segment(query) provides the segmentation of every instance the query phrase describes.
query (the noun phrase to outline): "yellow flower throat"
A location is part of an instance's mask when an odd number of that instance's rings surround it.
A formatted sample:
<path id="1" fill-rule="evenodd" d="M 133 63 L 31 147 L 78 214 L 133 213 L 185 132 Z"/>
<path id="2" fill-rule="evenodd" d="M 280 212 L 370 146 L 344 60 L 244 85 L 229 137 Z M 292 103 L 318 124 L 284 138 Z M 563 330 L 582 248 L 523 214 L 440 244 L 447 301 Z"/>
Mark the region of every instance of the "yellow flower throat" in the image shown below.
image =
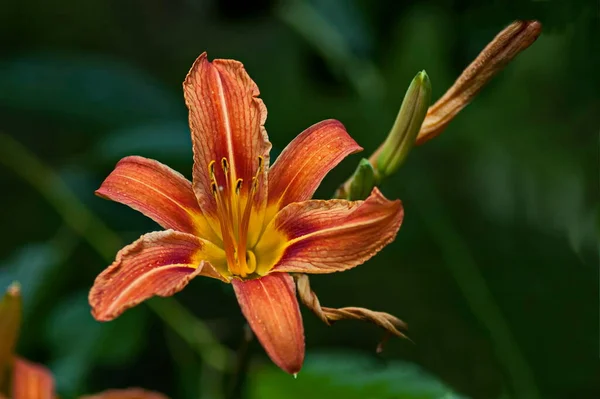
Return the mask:
<path id="1" fill-rule="evenodd" d="M 255 197 L 259 189 L 264 170 L 264 158 L 259 155 L 257 173 L 252 177 L 249 187 L 244 191 L 244 180 L 235 177 L 230 169 L 229 161 L 225 158 L 221 158 L 221 166 L 224 177 L 224 184 L 218 184 L 215 172 L 215 160 L 211 161 L 208 166 L 211 184 L 211 190 L 216 202 L 217 217 L 219 221 L 223 244 L 227 259 L 228 270 L 233 276 L 245 277 L 256 272 L 257 260 L 253 251 L 248 249 L 248 231 L 250 218 Z"/>

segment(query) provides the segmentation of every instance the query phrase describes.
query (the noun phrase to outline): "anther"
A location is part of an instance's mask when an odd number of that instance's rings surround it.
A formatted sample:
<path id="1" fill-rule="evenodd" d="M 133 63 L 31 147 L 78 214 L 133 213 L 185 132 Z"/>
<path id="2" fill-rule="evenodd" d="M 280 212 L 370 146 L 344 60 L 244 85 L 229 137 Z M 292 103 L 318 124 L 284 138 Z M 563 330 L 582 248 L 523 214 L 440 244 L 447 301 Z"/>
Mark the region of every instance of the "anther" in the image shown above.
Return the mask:
<path id="1" fill-rule="evenodd" d="M 228 174 L 229 168 L 228 162 L 226 158 L 224 156 L 221 161 L 222 167 L 223 170 L 226 175 Z"/>
<path id="2" fill-rule="evenodd" d="M 216 162 L 213 160 L 209 163 L 208 168 L 211 180 L 215 181 L 215 175 L 214 166 Z"/>
<path id="3" fill-rule="evenodd" d="M 217 194 L 217 185 L 215 181 L 211 182 L 211 188 L 212 194 L 216 196 Z"/>
<path id="4" fill-rule="evenodd" d="M 235 191 L 238 196 L 240 192 L 243 184 L 243 180 L 242 179 L 238 179 L 236 183 Z"/>
<path id="5" fill-rule="evenodd" d="M 264 162 L 264 158 L 262 156 L 258 156 L 258 170 L 261 171 L 262 171 L 263 166 Z"/>

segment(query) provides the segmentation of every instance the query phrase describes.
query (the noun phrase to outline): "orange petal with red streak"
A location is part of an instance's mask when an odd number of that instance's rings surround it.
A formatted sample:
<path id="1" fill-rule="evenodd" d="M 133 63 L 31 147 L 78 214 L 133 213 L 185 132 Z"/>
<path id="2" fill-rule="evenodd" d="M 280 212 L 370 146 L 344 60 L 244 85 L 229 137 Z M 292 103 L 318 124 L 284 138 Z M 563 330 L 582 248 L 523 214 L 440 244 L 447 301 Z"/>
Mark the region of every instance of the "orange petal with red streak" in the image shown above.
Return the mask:
<path id="1" fill-rule="evenodd" d="M 290 204 L 279 212 L 266 230 L 255 251 L 258 259 L 267 249 L 276 252 L 273 248 L 279 247 L 282 254 L 272 269 L 273 272 L 308 273 L 329 273 L 346 270 L 361 264 L 373 256 L 394 239 L 401 225 L 403 217 L 403 209 L 400 200 L 388 201 L 376 187 L 365 201 L 330 200 L 326 201 L 314 200 Z M 264 239 L 265 248 L 259 248 Z M 265 266 L 261 265 L 261 271 L 265 271 Z M 281 244 L 274 244 L 279 239 Z"/>
<path id="2" fill-rule="evenodd" d="M 335 120 L 325 120 L 310 127 L 295 138 L 281 153 L 269 171 L 269 206 L 277 205 L 274 212 L 293 202 L 298 202 L 310 199 L 327 173 L 335 167 L 348 155 L 363 150 L 360 146 L 350 137 L 341 123 Z"/>
<path id="3" fill-rule="evenodd" d="M 153 296 L 171 296 L 185 287 L 189 281 L 198 275 L 223 279 L 211 263 L 224 262 L 224 252 L 209 242 L 192 235 L 171 230 L 145 234 L 133 243 L 119 251 L 115 261 L 97 277 L 89 294 L 89 299 L 93 316 L 100 321 L 107 321 L 115 318 L 128 309 Z"/>
<path id="4" fill-rule="evenodd" d="M 254 333 L 270 358 L 278 367 L 291 374 L 295 374 L 301 369 L 304 359 L 305 348 L 303 324 L 296 295 L 296 290 L 292 277 L 285 273 L 274 273 L 257 279 L 243 281 L 235 279 L 232 282 L 239 304 L 244 315 Z"/>
<path id="5" fill-rule="evenodd" d="M 258 158 L 263 157 L 264 168 L 268 167 L 270 144 L 264 125 L 267 113 L 266 108 L 259 97 L 259 88 L 249 76 L 241 63 L 237 61 L 217 59 L 212 62 L 208 61 L 206 53 L 202 53 L 194 63 L 183 84 L 185 100 L 188 107 L 194 157 L 193 187 L 203 212 L 208 215 L 216 215 L 216 205 L 211 188 L 211 178 L 208 168 L 210 162 L 214 160 L 216 164 L 215 173 L 219 186 L 227 187 L 221 162 L 223 158 L 227 159 L 233 183 L 238 179 L 243 179 L 242 196 L 251 186 L 251 182 L 258 169 Z M 260 180 L 261 186 L 255 198 L 255 204 L 258 209 L 263 209 L 266 202 L 266 175 Z"/>
<path id="6" fill-rule="evenodd" d="M 213 241 L 217 240 L 215 235 L 209 227 L 199 207 L 190 183 L 184 176 L 158 161 L 137 156 L 131 156 L 122 159 L 96 192 L 101 197 L 125 204 L 149 217 L 165 228 L 202 236 Z"/>
<path id="7" fill-rule="evenodd" d="M 51 399 L 55 398 L 54 385 L 54 380 L 49 370 L 45 367 L 41 365 L 33 363 L 17 357 L 14 362 L 12 395 L 12 399 Z"/>

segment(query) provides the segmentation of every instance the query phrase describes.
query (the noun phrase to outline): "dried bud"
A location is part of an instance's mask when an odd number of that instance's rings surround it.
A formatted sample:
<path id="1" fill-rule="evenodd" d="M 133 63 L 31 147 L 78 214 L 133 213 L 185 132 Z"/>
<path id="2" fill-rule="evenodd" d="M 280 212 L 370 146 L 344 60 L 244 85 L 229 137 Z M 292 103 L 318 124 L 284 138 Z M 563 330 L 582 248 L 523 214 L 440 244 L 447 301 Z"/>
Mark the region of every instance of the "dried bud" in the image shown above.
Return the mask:
<path id="1" fill-rule="evenodd" d="M 421 71 L 415 77 L 411 83 L 407 91 L 394 124 L 388 136 L 378 152 L 371 157 L 371 161 L 375 164 L 378 175 L 382 178 L 392 175 L 399 167 L 402 164 L 413 145 L 420 130 L 428 109 L 430 103 L 431 93 L 431 83 L 425 71 Z"/>
<path id="2" fill-rule="evenodd" d="M 375 187 L 376 183 L 375 171 L 368 159 L 362 158 L 351 179 L 349 191 L 347 195 L 347 199 L 352 201 L 363 200 L 368 197 L 374 187 Z"/>
<path id="3" fill-rule="evenodd" d="M 20 285 L 14 282 L 7 290 L 4 296 L 0 302 L 0 386 L 3 386 L 6 376 L 6 372 L 7 368 L 12 362 L 13 355 L 20 327 L 21 319 L 21 311 L 22 305 L 20 291 Z"/>
<path id="4" fill-rule="evenodd" d="M 333 322 L 344 319 L 357 319 L 367 321 L 375 324 L 386 330 L 389 333 L 402 338 L 408 338 L 399 330 L 406 330 L 407 326 L 403 321 L 387 313 L 373 311 L 368 309 L 356 307 L 334 308 L 322 307 L 316 294 L 311 290 L 308 276 L 303 274 L 299 274 L 294 276 L 296 280 L 299 297 L 304 304 L 308 307 L 325 323 L 329 325 Z"/>
<path id="5" fill-rule="evenodd" d="M 430 107 L 420 132 L 417 138 L 417 144 L 421 144 L 438 135 L 446 128 L 449 123 L 477 94 L 487 83 L 513 59 L 535 41 L 541 32 L 541 24 L 537 21 L 515 21 L 503 30 L 487 45 L 470 65 L 465 69 L 452 86 L 435 104 Z"/>

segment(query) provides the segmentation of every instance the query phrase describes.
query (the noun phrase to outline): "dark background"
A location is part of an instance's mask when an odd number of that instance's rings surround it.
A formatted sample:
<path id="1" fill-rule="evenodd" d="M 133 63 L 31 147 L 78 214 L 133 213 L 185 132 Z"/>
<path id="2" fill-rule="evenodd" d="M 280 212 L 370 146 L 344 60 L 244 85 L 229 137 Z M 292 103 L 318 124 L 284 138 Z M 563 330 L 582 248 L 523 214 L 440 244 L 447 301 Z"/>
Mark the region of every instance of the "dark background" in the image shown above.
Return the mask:
<path id="1" fill-rule="evenodd" d="M 174 398 L 218 398 L 241 395 L 251 398 L 451 398 L 592 398 L 600 393 L 598 314 L 598 179 L 599 45 L 597 2 L 565 1 L 309 1 L 84 1 L 4 0 L 0 6 L 0 185 L 1 201 L 0 286 L 20 280 L 25 298 L 25 319 L 18 352 L 53 369 L 62 398 L 113 387 L 141 386 L 162 391 Z M 190 177 L 192 157 L 181 84 L 194 59 L 206 49 L 210 58 L 240 59 L 259 87 L 270 114 L 266 124 L 276 155 L 300 131 L 321 119 L 338 118 L 369 155 L 386 136 L 411 78 L 421 69 L 428 71 L 436 100 L 495 34 L 516 18 L 539 19 L 543 25 L 543 35 L 488 85 L 439 138 L 413 150 L 403 168 L 381 188 L 388 197 L 403 199 L 406 218 L 396 241 L 368 263 L 345 273 L 313 277 L 311 283 L 325 306 L 363 306 L 389 312 L 408 322 L 413 343 L 393 338 L 379 357 L 374 350 L 382 334 L 375 326 L 348 320 L 328 328 L 309 312 L 304 312 L 308 355 L 306 365 L 296 380 L 275 368 L 255 341 L 249 346 L 247 371 L 238 372 L 220 358 L 230 348 L 240 354 L 244 323 L 230 286 L 199 278 L 174 298 L 194 315 L 181 314 L 173 301 L 156 299 L 105 325 L 91 318 L 86 295 L 96 275 L 110 262 L 119 248 L 158 226 L 133 210 L 95 197 L 93 192 L 122 156 L 135 154 L 158 159 Z M 355 154 L 330 173 L 316 195 L 326 199 L 352 171 L 361 156 Z M 206 332 L 211 331 L 222 346 L 212 343 Z"/>

